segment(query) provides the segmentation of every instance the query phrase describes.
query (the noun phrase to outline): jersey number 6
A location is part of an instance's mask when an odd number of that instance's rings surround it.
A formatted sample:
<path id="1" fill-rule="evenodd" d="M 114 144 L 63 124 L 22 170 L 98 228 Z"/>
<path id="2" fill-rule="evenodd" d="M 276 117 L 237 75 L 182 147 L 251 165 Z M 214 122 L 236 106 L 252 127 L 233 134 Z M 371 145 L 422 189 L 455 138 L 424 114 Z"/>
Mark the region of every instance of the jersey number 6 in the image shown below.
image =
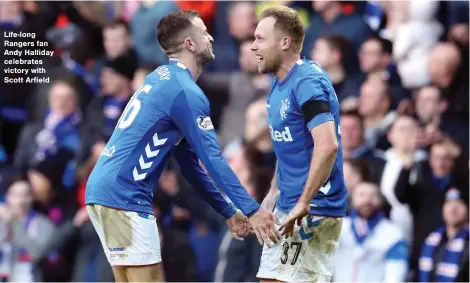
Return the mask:
<path id="1" fill-rule="evenodd" d="M 137 116 L 141 108 L 141 102 L 138 98 L 139 94 L 142 92 L 148 94 L 152 87 L 151 85 L 144 85 L 139 88 L 134 94 L 126 106 L 117 124 L 117 128 L 121 129 L 125 129 L 129 127 L 133 123 Z"/>

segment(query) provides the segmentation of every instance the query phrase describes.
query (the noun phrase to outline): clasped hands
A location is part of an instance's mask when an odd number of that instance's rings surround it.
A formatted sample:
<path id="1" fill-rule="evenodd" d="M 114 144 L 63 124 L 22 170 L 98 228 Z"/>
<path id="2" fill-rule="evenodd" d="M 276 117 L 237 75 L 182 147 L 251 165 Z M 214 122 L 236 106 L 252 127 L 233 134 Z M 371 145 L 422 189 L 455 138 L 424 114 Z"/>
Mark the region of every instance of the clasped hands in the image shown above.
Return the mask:
<path id="1" fill-rule="evenodd" d="M 308 210 L 302 205 L 298 204 L 289 214 L 282 225 L 276 217 L 262 206 L 252 217 L 248 218 L 239 210 L 237 208 L 236 212 L 227 222 L 230 231 L 233 237 L 238 240 L 241 240 L 250 234 L 256 234 L 258 241 L 261 245 L 266 244 L 269 249 L 271 244 L 268 238 L 275 244 L 280 240 L 283 235 L 286 238 L 293 235 L 294 226 L 296 222 L 299 226 L 302 218 L 307 215 Z M 280 225 L 279 229 L 273 224 Z"/>
<path id="2" fill-rule="evenodd" d="M 237 209 L 235 214 L 229 219 L 227 221 L 228 226 L 231 233 L 234 238 L 238 240 L 242 240 L 243 242 L 243 237 L 245 237 L 249 235 L 254 233 L 253 227 L 251 225 L 248 218 L 238 209 Z"/>

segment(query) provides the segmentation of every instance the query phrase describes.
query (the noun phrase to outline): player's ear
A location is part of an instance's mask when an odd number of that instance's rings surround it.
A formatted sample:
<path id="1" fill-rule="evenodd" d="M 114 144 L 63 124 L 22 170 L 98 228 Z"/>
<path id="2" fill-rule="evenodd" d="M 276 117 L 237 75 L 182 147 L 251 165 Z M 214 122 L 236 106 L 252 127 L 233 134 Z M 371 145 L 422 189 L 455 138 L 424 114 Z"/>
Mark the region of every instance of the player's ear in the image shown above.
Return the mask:
<path id="1" fill-rule="evenodd" d="M 284 51 L 289 49 L 291 45 L 291 38 L 285 36 L 285 37 L 282 38 L 282 50 Z"/>
<path id="2" fill-rule="evenodd" d="M 189 51 L 194 52 L 196 48 L 195 45 L 194 40 L 193 42 L 192 38 L 188 37 L 184 40 L 184 45 L 186 49 L 191 50 Z"/>

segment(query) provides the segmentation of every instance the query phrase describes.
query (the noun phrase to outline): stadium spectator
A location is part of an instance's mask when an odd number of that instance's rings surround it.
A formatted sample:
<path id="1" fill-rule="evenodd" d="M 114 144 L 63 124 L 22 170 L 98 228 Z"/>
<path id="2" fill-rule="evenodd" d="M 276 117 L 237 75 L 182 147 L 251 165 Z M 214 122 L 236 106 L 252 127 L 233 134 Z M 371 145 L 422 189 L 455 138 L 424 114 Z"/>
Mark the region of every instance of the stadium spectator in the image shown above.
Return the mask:
<path id="1" fill-rule="evenodd" d="M 355 97 L 359 97 L 359 86 L 357 80 L 348 77 L 347 71 L 344 64 L 349 55 L 349 43 L 343 36 L 326 35 L 318 39 L 315 43 L 315 45 L 311 52 L 311 58 L 322 66 L 327 72 L 331 80 L 340 103 L 346 98 L 350 96 Z"/>
<path id="2" fill-rule="evenodd" d="M 28 169 L 35 164 L 54 156 L 59 155 L 65 160 L 72 160 L 80 145 L 80 128 L 82 119 L 82 115 L 79 106 L 79 95 L 75 87 L 75 80 L 71 78 L 55 80 L 50 88 L 48 99 L 48 112 L 42 123 L 33 122 L 26 125 L 22 130 L 18 145 L 18 150 L 15 156 L 14 166 L 17 172 L 24 176 Z"/>
<path id="3" fill-rule="evenodd" d="M 146 64 L 152 64 L 157 65 L 166 64 L 168 61 L 167 57 L 159 43 L 158 44 L 156 29 L 159 21 L 165 16 L 178 10 L 178 6 L 172 1 L 157 1 L 154 0 L 150 1 L 142 1 L 138 2 L 139 6 L 132 16 L 130 24 L 132 34 L 139 60 L 139 63 Z"/>
<path id="4" fill-rule="evenodd" d="M 453 188 L 446 193 L 445 200 L 442 211 L 445 225 L 432 232 L 426 239 L 422 247 L 419 262 L 419 282 L 469 282 L 469 247 L 468 240 L 469 236 L 468 219 L 468 206 L 469 202 L 468 195 L 468 190 L 464 190 Z"/>
<path id="5" fill-rule="evenodd" d="M 48 40 L 61 50 L 56 51 L 55 55 L 51 57 L 42 57 L 43 65 L 51 82 L 61 79 L 71 79 L 75 80 L 76 89 L 79 94 L 79 104 L 83 111 L 93 96 L 98 87 L 98 81 L 85 66 L 93 56 L 93 52 L 90 47 L 90 42 L 89 35 L 84 33 L 77 25 L 71 23 L 66 26 L 58 28 L 56 27 L 51 28 L 48 34 Z M 37 84 L 34 89 L 31 95 L 31 103 L 30 120 L 37 121 L 41 121 L 47 112 L 47 97 L 50 90 L 50 84 Z"/>
<path id="6" fill-rule="evenodd" d="M 326 34 L 335 35 L 343 35 L 350 43 L 354 55 L 359 50 L 360 46 L 372 33 L 372 31 L 362 19 L 360 15 L 354 13 L 346 14 L 343 11 L 340 1 L 312 1 L 312 6 L 315 12 L 311 17 L 309 26 L 306 32 L 306 36 L 303 47 L 304 56 L 310 56 L 308 54 L 313 47 L 317 39 Z M 357 60 L 350 58 L 347 59 L 354 62 Z"/>
<path id="7" fill-rule="evenodd" d="M 228 32 L 230 36 L 214 42 L 213 48 L 216 55 L 215 60 L 207 65 L 207 69 L 212 72 L 219 72 L 226 73 L 238 70 L 240 67 L 238 58 L 240 57 L 240 45 L 245 39 L 253 37 L 253 36 L 256 25 L 256 16 L 254 3 L 249 2 L 232 2 L 228 8 L 228 13 L 227 17 L 228 25 Z"/>
<path id="8" fill-rule="evenodd" d="M 429 160 L 429 162 L 420 162 L 412 157 L 411 152 L 402 156 L 403 166 L 394 185 L 394 193 L 398 201 L 409 206 L 414 225 L 412 234 L 413 244 L 411 248 L 410 268 L 415 271 L 414 281 L 418 280 L 417 273 L 419 252 L 426 236 L 442 224 L 442 217 L 441 208 L 443 204 L 446 191 L 455 185 L 456 176 L 453 173 L 455 157 L 455 151 L 448 144 L 443 142 L 432 145 Z M 399 221 L 403 222 L 403 214 L 400 219 L 396 218 L 397 223 Z M 384 172 L 384 174 L 393 174 L 390 172 Z"/>
<path id="9" fill-rule="evenodd" d="M 85 126 L 84 124 L 82 146 L 78 159 L 80 164 L 88 157 L 89 151 L 96 143 L 105 142 L 109 139 L 124 109 L 132 94 L 132 86 L 131 81 L 137 66 L 133 57 L 129 53 L 107 62 L 102 70 L 101 82 L 103 86 L 101 94 L 93 99 L 87 107 Z"/>
<path id="10" fill-rule="evenodd" d="M 452 43 L 456 44 L 459 48 L 462 56 L 462 62 L 467 62 L 469 59 L 469 9 L 469 3 L 465 2 L 454 1 L 445 2 L 446 7 L 444 8 L 448 11 L 447 19 L 447 23 L 444 23 L 445 26 L 449 28 L 447 36 L 447 40 Z M 466 68 L 468 72 L 468 65 Z"/>
<path id="11" fill-rule="evenodd" d="M 276 157 L 274 153 L 272 143 L 270 130 L 268 123 L 267 111 L 266 106 L 266 99 L 259 99 L 249 105 L 245 113 L 245 127 L 243 139 L 244 144 L 250 145 L 250 146 L 255 148 L 262 152 L 264 156 L 264 160 L 268 166 L 272 173 L 273 171 L 274 173 Z"/>
<path id="12" fill-rule="evenodd" d="M 382 200 L 379 188 L 376 184 L 370 183 L 359 183 L 352 194 L 352 209 L 349 217 L 344 219 L 338 252 L 335 258 L 335 270 L 333 280 L 335 282 L 402 282 L 406 279 L 407 269 L 408 245 L 401 231 L 396 224 L 385 218 L 382 209 Z M 381 245 L 376 244 L 377 239 L 380 239 Z"/>
<path id="13" fill-rule="evenodd" d="M 458 48 L 453 43 L 438 43 L 433 49 L 428 61 L 428 66 L 432 82 L 437 86 L 445 90 L 449 95 L 449 108 L 446 112 L 452 115 L 462 123 L 468 125 L 468 120 L 469 114 L 468 109 L 469 99 L 468 69 L 463 62 Z"/>
<path id="14" fill-rule="evenodd" d="M 427 159 L 427 153 L 422 150 L 418 150 L 417 145 L 417 140 L 419 133 L 419 128 L 416 120 L 409 116 L 399 116 L 394 122 L 387 136 L 388 140 L 391 144 L 391 148 L 381 154 L 376 162 L 375 172 L 374 173 L 377 178 L 380 185 L 381 191 L 387 201 L 391 206 L 390 219 L 396 223 L 402 230 L 407 239 L 411 240 L 413 222 L 412 214 L 408 205 L 402 203 L 396 194 L 394 189 L 398 180 L 405 159 L 410 158 L 412 162 L 425 162 Z"/>
<path id="15" fill-rule="evenodd" d="M 3 72 L 3 77 L 6 77 L 15 79 L 24 77 L 24 73 L 15 73 L 14 69 L 32 69 L 38 67 L 37 65 L 26 65 L 11 59 L 18 58 L 5 51 L 12 51 L 17 48 L 7 46 L 21 43 L 26 44 L 31 44 L 38 40 L 45 41 L 45 32 L 51 24 L 54 19 L 55 14 L 47 11 L 47 10 L 40 14 L 32 14 L 24 10 L 23 6 L 25 6 L 23 2 L 9 1 L 0 1 L 0 39 L 3 43 L 0 47 L 0 68 Z M 22 126 L 31 118 L 31 110 L 35 108 L 36 104 L 32 101 L 32 92 L 35 88 L 35 84 L 27 83 L 6 83 L 3 78 L 0 84 L 0 120 L 3 120 L 2 125 L 3 138 L 2 143 L 8 157 L 11 158 L 14 154 Z M 18 33 L 22 32 L 27 34 L 31 33 L 35 33 L 35 39 L 28 37 L 5 37 L 10 32 Z M 21 59 L 25 60 L 38 59 L 42 59 L 44 56 L 28 55 L 22 53 Z M 5 70 L 12 70 L 13 72 L 7 74 Z M 47 93 L 42 99 L 47 101 Z"/>
<path id="16" fill-rule="evenodd" d="M 363 159 L 370 160 L 374 158 L 373 146 L 371 147 L 365 143 L 364 136 L 363 119 L 357 111 L 343 111 L 340 116 L 341 130 L 343 150 L 343 157 L 345 160 L 352 159 Z"/>
<path id="17" fill-rule="evenodd" d="M 16 181 L 10 187 L 7 192 L 6 203 L 0 205 L 0 220 L 1 230 L 0 251 L 2 255 L 0 259 L 1 273 L 2 279 L 9 282 L 19 281 L 24 282 L 36 282 L 44 279 L 41 270 L 38 265 L 47 255 L 49 250 L 47 244 L 56 232 L 54 225 L 50 220 L 33 209 L 33 195 L 31 187 L 26 181 Z"/>
<path id="18" fill-rule="evenodd" d="M 363 118 L 364 135 L 366 144 L 371 147 L 375 147 L 386 150 L 389 146 L 385 139 L 387 131 L 395 119 L 396 115 L 395 111 L 391 110 L 391 106 L 392 102 L 390 93 L 390 89 L 386 81 L 379 78 L 368 78 L 361 87 L 361 91 L 359 99 L 358 110 Z"/>
<path id="19" fill-rule="evenodd" d="M 119 57 L 127 54 L 137 60 L 137 56 L 135 51 L 133 47 L 133 41 L 129 25 L 125 21 L 121 20 L 117 20 L 113 22 L 104 26 L 103 31 L 103 44 L 105 51 L 105 55 L 95 60 L 94 65 L 93 73 L 96 78 L 100 78 L 101 73 L 101 69 L 108 60 L 112 60 Z"/>
<path id="20" fill-rule="evenodd" d="M 407 96 L 407 92 L 402 86 L 401 78 L 398 74 L 392 59 L 393 45 L 389 40 L 381 38 L 377 36 L 374 36 L 367 39 L 362 45 L 359 54 L 359 63 L 362 74 L 357 77 L 361 84 L 369 78 L 378 78 L 387 81 L 390 89 L 391 101 L 393 109 L 397 108 L 400 102 Z"/>
<path id="21" fill-rule="evenodd" d="M 245 123 L 245 111 L 250 103 L 260 98 L 267 96 L 271 82 L 270 77 L 266 75 L 261 75 L 257 73 L 256 58 L 255 54 L 251 51 L 252 38 L 242 42 L 240 46 L 240 55 L 239 59 L 240 69 L 229 74 L 211 73 L 202 74 L 198 84 L 204 89 L 210 90 L 207 95 L 212 98 L 212 102 L 217 101 L 219 106 L 221 104 L 225 105 L 220 121 L 219 142 L 222 149 L 229 143 L 240 138 L 243 134 Z"/>
<path id="22" fill-rule="evenodd" d="M 370 171 L 366 163 L 361 160 L 345 160 L 343 167 L 343 171 L 346 184 L 348 191 L 348 214 L 351 208 L 351 197 L 355 189 L 360 183 L 365 182 L 371 180 Z"/>
<path id="23" fill-rule="evenodd" d="M 433 47 L 439 40 L 444 31 L 442 24 L 438 21 L 436 16 L 439 6 L 439 1 L 417 0 L 419 1 L 409 1 L 399 5 L 392 4 L 396 9 L 398 6 L 398 11 L 396 11 L 397 17 L 400 17 L 394 29 L 391 33 L 391 40 L 393 43 L 393 57 L 404 86 L 410 89 L 418 88 L 430 83 L 429 71 L 426 67 L 426 63 Z"/>
<path id="24" fill-rule="evenodd" d="M 426 147 L 434 143 L 442 141 L 445 135 L 447 135 L 458 143 L 463 149 L 468 143 L 468 127 L 460 124 L 458 120 L 454 119 L 448 115 L 445 115 L 449 105 L 448 99 L 442 90 L 435 86 L 428 86 L 420 89 L 416 95 L 415 106 L 415 112 L 422 126 L 424 126 L 424 132 L 420 139 L 420 146 L 424 146 Z"/>

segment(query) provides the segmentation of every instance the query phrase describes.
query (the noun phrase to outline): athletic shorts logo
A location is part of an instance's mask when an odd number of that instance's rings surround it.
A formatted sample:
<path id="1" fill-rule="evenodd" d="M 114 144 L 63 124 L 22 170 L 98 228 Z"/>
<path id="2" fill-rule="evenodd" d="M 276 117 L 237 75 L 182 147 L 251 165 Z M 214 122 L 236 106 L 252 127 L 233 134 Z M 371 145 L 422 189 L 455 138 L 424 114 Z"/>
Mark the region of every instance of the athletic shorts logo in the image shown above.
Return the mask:
<path id="1" fill-rule="evenodd" d="M 197 119 L 197 123 L 199 128 L 203 130 L 214 130 L 214 127 L 210 118 L 211 117 L 207 117 L 199 116 Z"/>

